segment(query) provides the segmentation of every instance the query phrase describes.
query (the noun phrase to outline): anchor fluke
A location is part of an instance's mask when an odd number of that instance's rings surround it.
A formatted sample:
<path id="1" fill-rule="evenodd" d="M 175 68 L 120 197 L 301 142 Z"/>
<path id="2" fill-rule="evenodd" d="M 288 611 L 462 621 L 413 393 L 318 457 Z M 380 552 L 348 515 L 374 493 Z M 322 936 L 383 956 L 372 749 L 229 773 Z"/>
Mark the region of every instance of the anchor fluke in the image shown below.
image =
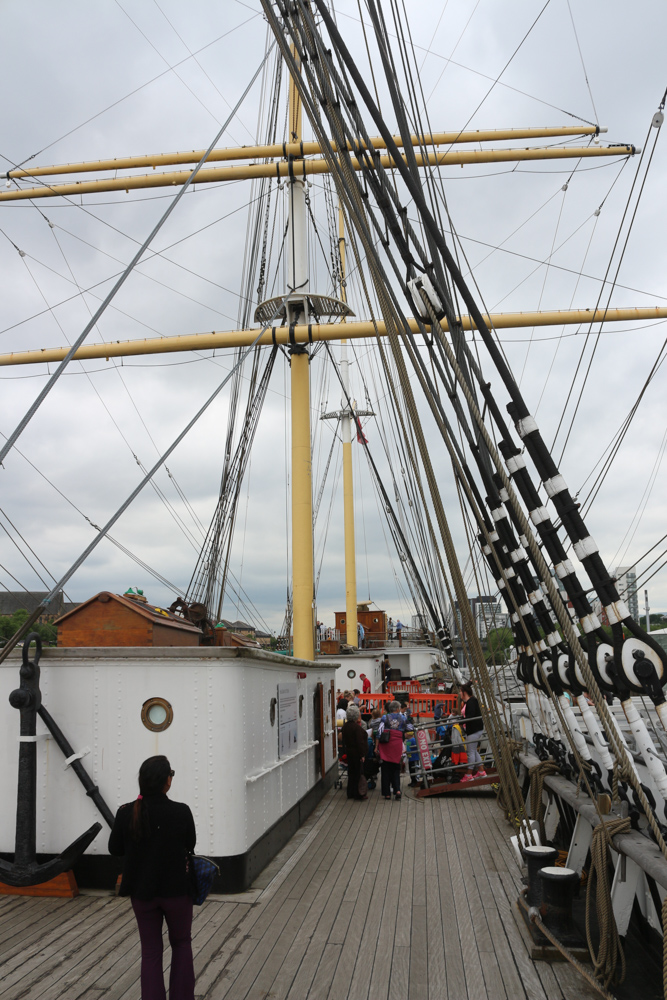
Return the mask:
<path id="1" fill-rule="evenodd" d="M 71 869 L 76 862 L 95 838 L 102 828 L 100 822 L 95 822 L 90 828 L 55 858 L 42 864 L 30 863 L 26 866 L 19 866 L 0 859 L 0 882 L 15 887 L 24 887 L 36 885 L 46 882 Z"/>

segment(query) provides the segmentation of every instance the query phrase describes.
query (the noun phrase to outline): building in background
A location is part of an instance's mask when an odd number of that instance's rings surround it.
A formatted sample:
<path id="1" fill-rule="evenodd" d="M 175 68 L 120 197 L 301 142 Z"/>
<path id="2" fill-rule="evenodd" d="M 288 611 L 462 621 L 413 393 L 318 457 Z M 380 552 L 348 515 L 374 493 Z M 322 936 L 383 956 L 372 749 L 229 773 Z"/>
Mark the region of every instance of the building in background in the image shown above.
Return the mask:
<path id="1" fill-rule="evenodd" d="M 611 577 L 615 579 L 617 588 L 620 598 L 624 600 L 628 606 L 631 615 L 637 622 L 639 619 L 639 608 L 637 592 L 636 573 L 636 566 L 620 566 L 611 570 Z"/>
<path id="2" fill-rule="evenodd" d="M 24 591 L 8 591 L 0 594 L 0 616 L 11 616 L 16 612 L 22 610 L 32 613 L 49 594 L 45 591 L 28 592 Z M 78 604 L 66 601 L 63 591 L 59 591 L 50 604 L 48 608 L 38 619 L 39 624 L 46 624 L 79 606 Z"/>
<path id="3" fill-rule="evenodd" d="M 483 641 L 491 630 L 508 627 L 509 621 L 509 616 L 498 596 L 481 595 L 469 598 L 470 605 L 477 633 Z M 448 614 L 448 624 L 452 635 L 462 635 L 461 617 L 458 602 L 454 602 L 454 610 Z"/>

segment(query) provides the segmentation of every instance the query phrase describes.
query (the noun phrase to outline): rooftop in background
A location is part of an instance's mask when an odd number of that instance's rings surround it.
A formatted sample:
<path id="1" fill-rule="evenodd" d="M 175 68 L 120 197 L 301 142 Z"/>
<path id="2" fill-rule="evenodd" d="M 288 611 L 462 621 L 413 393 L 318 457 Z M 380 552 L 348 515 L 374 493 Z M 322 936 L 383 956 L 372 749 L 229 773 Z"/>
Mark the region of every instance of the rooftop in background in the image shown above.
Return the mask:
<path id="1" fill-rule="evenodd" d="M 8 591 L 0 594 L 0 615 L 11 616 L 16 612 L 22 610 L 32 613 L 48 595 L 48 591 L 36 591 L 32 592 L 20 591 Z M 80 606 L 76 603 L 65 601 L 63 591 L 60 591 L 51 602 L 48 610 L 44 612 L 42 618 L 52 618 L 61 616 Z"/>
<path id="2" fill-rule="evenodd" d="M 256 628 L 255 626 L 239 620 L 233 622 L 222 618 L 219 623 L 225 626 L 230 631 L 238 633 L 252 633 L 258 638 L 271 638 L 270 634 Z"/>

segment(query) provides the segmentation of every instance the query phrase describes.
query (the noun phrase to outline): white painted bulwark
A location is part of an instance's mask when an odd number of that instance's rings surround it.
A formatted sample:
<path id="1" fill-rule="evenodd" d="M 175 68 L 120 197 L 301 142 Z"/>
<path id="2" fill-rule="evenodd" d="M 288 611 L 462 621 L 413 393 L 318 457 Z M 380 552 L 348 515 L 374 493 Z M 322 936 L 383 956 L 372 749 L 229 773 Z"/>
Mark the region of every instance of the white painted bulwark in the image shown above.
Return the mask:
<path id="1" fill-rule="evenodd" d="M 138 767 L 146 757 L 165 753 L 176 772 L 170 797 L 191 805 L 197 828 L 197 853 L 219 857 L 242 856 L 322 781 L 315 705 L 318 683 L 322 683 L 326 774 L 335 760 L 331 733 L 334 710 L 330 694 L 337 664 L 308 662 L 258 650 L 219 647 L 129 648 L 44 648 L 40 662 L 42 701 L 77 753 L 90 749 L 82 761 L 112 811 L 136 797 Z M 63 769 L 64 756 L 51 738 L 38 739 L 37 853 L 56 854 L 98 819 L 104 827 L 86 854 L 107 855 L 108 828 L 70 767 Z M 19 713 L 9 705 L 8 696 L 19 684 L 20 649 L 0 665 L 0 743 L 3 765 L 0 771 L 0 852 L 14 852 Z M 166 699 L 173 711 L 173 722 L 162 732 L 151 732 L 142 721 L 142 707 L 149 698 Z M 283 691 L 283 745 L 281 751 L 279 689 Z M 43 722 L 38 718 L 38 734 L 47 733 Z"/>
<path id="2" fill-rule="evenodd" d="M 321 656 L 317 662 L 331 664 L 337 667 L 335 680 L 337 690 L 356 689 L 362 690 L 363 684 L 360 680 L 360 674 L 364 672 L 371 682 L 373 692 L 381 691 L 382 679 L 381 662 L 385 653 L 389 656 L 390 667 L 400 669 L 403 679 L 429 674 L 433 669 L 442 669 L 445 660 L 436 648 L 425 646 L 410 646 L 406 643 L 403 647 L 391 646 L 370 650 L 362 650 L 349 655 Z"/>

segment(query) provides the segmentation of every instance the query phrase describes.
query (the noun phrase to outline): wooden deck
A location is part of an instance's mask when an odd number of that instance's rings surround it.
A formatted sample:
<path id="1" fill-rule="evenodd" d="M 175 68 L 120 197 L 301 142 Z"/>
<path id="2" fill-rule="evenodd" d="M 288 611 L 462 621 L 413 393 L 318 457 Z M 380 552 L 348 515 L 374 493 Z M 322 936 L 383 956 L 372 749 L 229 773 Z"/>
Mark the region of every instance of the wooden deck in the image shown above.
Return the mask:
<path id="1" fill-rule="evenodd" d="M 193 932 L 198 998 L 240 1000 L 521 1000 L 572 1000 L 597 996 L 569 965 L 531 962 L 517 923 L 518 869 L 508 847 L 509 828 L 489 791 L 416 801 L 404 793 L 403 802 L 385 802 L 376 789 L 366 804 L 347 800 L 343 791 L 330 791 L 311 818 L 245 895 L 213 898 L 196 910 Z M 0 897 L 0 1000 L 139 1000 L 139 942 L 129 901 L 102 894 L 85 894 L 73 900 Z"/>

